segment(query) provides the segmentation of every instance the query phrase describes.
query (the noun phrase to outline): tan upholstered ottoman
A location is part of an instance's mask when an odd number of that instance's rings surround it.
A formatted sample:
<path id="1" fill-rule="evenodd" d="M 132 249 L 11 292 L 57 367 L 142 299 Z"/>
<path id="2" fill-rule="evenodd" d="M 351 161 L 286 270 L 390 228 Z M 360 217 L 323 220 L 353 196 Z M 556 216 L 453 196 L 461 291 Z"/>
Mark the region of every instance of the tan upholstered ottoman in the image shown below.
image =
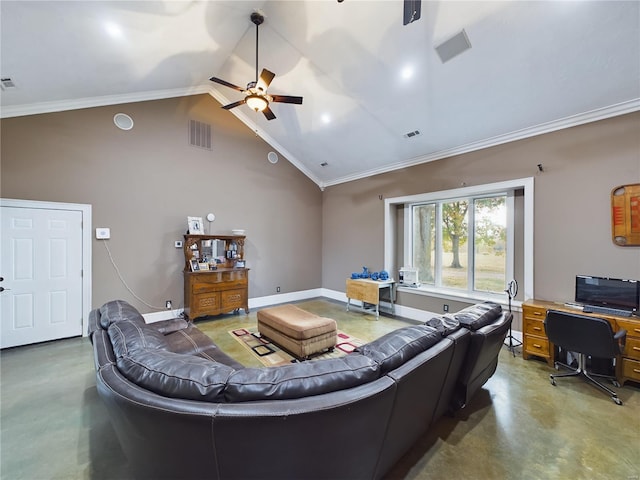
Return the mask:
<path id="1" fill-rule="evenodd" d="M 292 305 L 283 305 L 264 309 L 257 312 L 258 330 L 260 334 L 286 350 L 298 358 L 303 359 L 326 349 L 333 350 L 336 344 L 337 336 L 337 326 L 335 320 L 318 316 Z"/>

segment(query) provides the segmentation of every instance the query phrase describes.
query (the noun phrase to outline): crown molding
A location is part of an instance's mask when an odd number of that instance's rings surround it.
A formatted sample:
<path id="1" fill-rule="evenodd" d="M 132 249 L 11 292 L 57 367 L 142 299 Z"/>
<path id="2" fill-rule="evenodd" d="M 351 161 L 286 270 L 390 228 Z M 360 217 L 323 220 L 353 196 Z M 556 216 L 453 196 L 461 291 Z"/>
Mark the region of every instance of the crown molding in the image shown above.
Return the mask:
<path id="1" fill-rule="evenodd" d="M 320 188 L 336 185 L 422 164 L 507 143 L 561 130 L 613 117 L 635 112 L 640 110 L 640 97 L 632 100 L 556 120 L 471 143 L 394 163 L 378 168 L 338 178 L 325 182 Z"/>
<path id="2" fill-rule="evenodd" d="M 74 99 L 9 106 L 4 106 L 0 108 L 0 118 L 7 118 L 80 109 L 153 100 L 195 95 L 200 94 L 209 93 L 209 88 L 205 86 L 192 87 L 141 92 Z"/>

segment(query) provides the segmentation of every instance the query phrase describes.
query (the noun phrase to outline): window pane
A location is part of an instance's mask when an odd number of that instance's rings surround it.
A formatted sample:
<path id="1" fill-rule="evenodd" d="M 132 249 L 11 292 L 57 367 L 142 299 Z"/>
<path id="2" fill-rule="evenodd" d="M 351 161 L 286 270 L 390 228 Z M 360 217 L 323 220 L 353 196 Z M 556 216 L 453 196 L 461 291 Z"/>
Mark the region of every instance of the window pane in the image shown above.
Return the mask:
<path id="1" fill-rule="evenodd" d="M 468 258 L 467 247 L 468 217 L 467 213 L 469 203 L 465 200 L 442 203 L 442 285 L 449 288 L 468 289 Z"/>
<path id="2" fill-rule="evenodd" d="M 474 290 L 503 293 L 506 283 L 506 245 L 507 221 L 506 196 L 500 196 L 474 200 L 474 219 L 475 223 L 474 236 Z"/>
<path id="3" fill-rule="evenodd" d="M 419 274 L 418 279 L 420 283 L 429 284 L 434 284 L 435 274 L 435 218 L 436 208 L 435 204 L 413 206 L 413 266 L 419 269 Z"/>

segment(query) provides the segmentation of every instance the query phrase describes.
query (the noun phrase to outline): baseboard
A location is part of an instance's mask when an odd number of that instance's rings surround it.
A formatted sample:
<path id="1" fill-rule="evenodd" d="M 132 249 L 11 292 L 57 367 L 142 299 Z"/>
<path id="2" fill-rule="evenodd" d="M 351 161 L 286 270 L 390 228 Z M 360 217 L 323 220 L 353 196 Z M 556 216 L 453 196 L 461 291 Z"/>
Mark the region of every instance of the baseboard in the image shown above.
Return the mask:
<path id="1" fill-rule="evenodd" d="M 323 297 L 341 302 L 346 304 L 347 300 L 345 292 L 322 288 L 258 297 L 249 299 L 249 309 L 257 309 L 274 305 L 306 300 Z M 395 315 L 400 317 L 419 322 L 424 322 L 428 320 L 433 316 L 439 316 L 440 314 L 411 307 L 395 304 Z M 183 309 L 176 309 L 143 314 L 146 323 L 151 323 L 181 317 Z M 522 332 L 513 330 L 512 335 L 515 340 L 522 342 Z M 389 311 L 391 308 L 391 304 L 387 302 L 380 302 L 381 311 Z"/>
<path id="2" fill-rule="evenodd" d="M 143 314 L 142 315 L 146 323 L 154 323 L 160 321 L 176 318 L 180 318 L 182 315 L 183 309 L 175 309 L 169 310 L 162 311 Z"/>

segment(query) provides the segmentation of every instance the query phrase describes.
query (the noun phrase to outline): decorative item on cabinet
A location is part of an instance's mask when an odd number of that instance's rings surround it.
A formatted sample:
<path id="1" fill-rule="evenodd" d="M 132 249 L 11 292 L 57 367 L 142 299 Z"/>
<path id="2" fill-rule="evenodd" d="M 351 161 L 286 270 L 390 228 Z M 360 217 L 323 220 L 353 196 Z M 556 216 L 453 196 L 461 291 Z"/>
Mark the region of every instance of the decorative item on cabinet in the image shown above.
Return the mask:
<path id="1" fill-rule="evenodd" d="M 185 316 L 193 320 L 199 317 L 230 312 L 238 313 L 241 308 L 249 314 L 248 301 L 248 272 L 244 258 L 244 248 L 245 236 L 233 235 L 196 235 L 186 234 L 183 248 L 185 258 L 184 279 Z M 233 256 L 229 257 L 227 252 L 233 252 Z M 194 270 L 192 266 L 197 266 L 199 270 Z"/>

